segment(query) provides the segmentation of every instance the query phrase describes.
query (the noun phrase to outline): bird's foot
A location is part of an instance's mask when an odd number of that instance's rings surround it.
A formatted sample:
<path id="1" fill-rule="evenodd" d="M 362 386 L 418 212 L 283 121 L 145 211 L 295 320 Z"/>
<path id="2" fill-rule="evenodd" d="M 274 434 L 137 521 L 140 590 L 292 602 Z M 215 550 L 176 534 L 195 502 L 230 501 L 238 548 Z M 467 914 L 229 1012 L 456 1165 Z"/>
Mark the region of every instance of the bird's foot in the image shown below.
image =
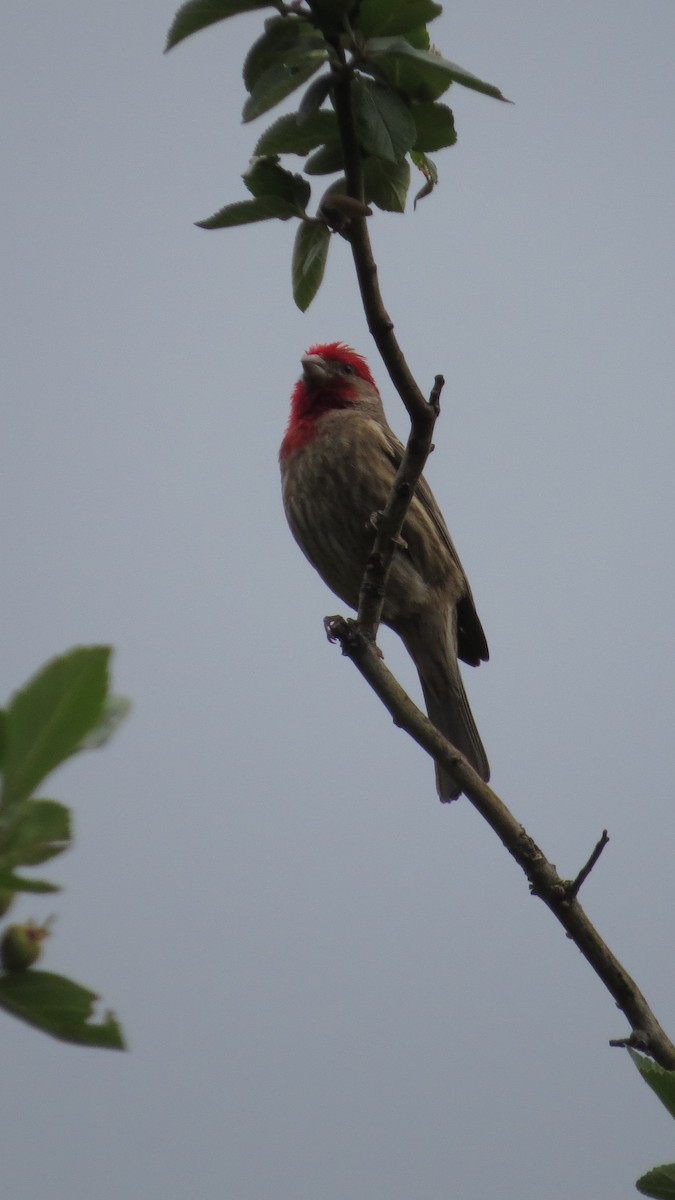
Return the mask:
<path id="1" fill-rule="evenodd" d="M 381 520 L 383 516 L 383 510 L 378 510 L 371 513 L 369 518 L 367 527 L 377 531 Z M 392 539 L 396 547 L 404 551 L 408 549 L 407 543 L 400 534 Z"/>

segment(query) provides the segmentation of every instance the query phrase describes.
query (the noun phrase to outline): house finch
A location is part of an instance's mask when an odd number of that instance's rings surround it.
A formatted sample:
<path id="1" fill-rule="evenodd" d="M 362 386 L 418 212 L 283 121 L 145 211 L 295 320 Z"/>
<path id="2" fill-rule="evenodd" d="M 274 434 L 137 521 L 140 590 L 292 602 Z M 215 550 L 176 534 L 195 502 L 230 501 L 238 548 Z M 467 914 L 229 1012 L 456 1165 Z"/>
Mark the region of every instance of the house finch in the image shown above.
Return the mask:
<path id="1" fill-rule="evenodd" d="M 365 359 L 340 342 L 312 346 L 302 359 L 303 373 L 292 393 L 290 418 L 280 451 L 284 508 L 292 533 L 308 560 L 342 601 L 357 610 L 360 585 L 374 538 L 373 517 L 385 507 L 404 449 L 387 424 L 380 396 Z M 488 659 L 488 648 L 465 575 L 438 506 L 424 477 L 420 479 L 402 529 L 402 543 L 395 549 L 381 619 L 400 636 L 417 668 L 430 720 L 467 759 L 484 780 L 489 778 L 489 765 L 469 707 L 459 671 L 458 658 L 473 666 Z M 454 800 L 461 792 L 449 774 L 436 766 L 437 791 L 442 801 Z"/>

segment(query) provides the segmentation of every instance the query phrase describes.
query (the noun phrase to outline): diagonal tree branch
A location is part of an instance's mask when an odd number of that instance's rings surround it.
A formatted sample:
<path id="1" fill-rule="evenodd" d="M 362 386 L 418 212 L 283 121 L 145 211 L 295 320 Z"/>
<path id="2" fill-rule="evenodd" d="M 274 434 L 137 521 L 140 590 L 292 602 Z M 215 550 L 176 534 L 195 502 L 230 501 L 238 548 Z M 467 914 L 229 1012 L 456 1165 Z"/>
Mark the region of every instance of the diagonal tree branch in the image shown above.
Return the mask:
<path id="1" fill-rule="evenodd" d="M 377 647 L 360 630 L 358 622 L 336 617 L 326 619 L 328 638 L 339 641 L 344 654 L 351 659 L 390 713 L 396 725 L 403 729 L 437 761 L 452 772 L 467 797 L 497 835 L 529 879 L 531 893 L 542 899 L 592 967 L 630 1023 L 632 1035 L 621 1042 L 649 1054 L 666 1069 L 675 1070 L 675 1047 L 657 1020 L 638 986 L 602 939 L 576 898 L 576 881 L 565 880 L 500 798 L 478 775 L 458 751 L 448 742 L 410 698 L 386 666 Z"/>
<path id="2" fill-rule="evenodd" d="M 432 438 L 443 380 L 437 376 L 430 400 L 426 400 L 410 372 L 379 290 L 378 275 L 365 218 L 357 217 L 350 221 L 348 235 L 367 323 L 391 379 L 411 419 L 411 428 L 406 450 L 384 512 L 379 514 L 374 542 L 362 584 L 356 622 L 339 617 L 325 618 L 328 637 L 341 645 L 343 653 L 352 660 L 399 726 L 452 774 L 466 796 L 491 827 L 528 878 L 531 892 L 545 903 L 594 970 L 630 1023 L 631 1035 L 611 1043 L 634 1047 L 651 1055 L 664 1069 L 675 1070 L 675 1049 L 635 982 L 599 935 L 579 903 L 576 894 L 605 844 L 606 834 L 587 864 L 572 881 L 564 880 L 509 809 L 417 707 L 385 665 L 375 641 L 379 624 L 389 568 L 408 508 L 432 446 Z M 350 96 L 350 70 L 338 41 L 333 44 L 342 65 L 334 70 L 333 96 L 341 139 L 348 195 L 363 202 L 363 178 L 361 156 L 353 123 Z"/>

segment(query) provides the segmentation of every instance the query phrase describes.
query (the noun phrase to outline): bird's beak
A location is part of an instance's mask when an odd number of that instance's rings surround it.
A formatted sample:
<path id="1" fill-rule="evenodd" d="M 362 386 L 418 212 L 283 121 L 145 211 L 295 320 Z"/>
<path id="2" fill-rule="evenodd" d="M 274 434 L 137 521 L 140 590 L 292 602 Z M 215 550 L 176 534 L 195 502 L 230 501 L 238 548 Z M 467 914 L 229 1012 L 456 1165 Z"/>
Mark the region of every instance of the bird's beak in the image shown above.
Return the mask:
<path id="1" fill-rule="evenodd" d="M 312 354 L 304 354 L 301 359 L 305 379 L 308 383 L 319 384 L 324 382 L 328 373 L 324 359 L 320 355 Z"/>

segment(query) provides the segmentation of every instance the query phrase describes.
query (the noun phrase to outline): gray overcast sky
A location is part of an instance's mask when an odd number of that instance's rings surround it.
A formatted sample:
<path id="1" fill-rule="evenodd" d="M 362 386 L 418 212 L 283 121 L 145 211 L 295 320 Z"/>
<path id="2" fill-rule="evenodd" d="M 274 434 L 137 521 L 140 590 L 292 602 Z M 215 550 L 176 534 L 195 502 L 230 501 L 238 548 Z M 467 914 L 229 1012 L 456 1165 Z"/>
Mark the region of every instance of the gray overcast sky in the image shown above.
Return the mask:
<path id="1" fill-rule="evenodd" d="M 128 1056 L 62 1046 L 2 1015 L 4 1189 L 14 1200 L 225 1197 L 235 1200 L 373 1200 L 629 1198 L 640 1172 L 675 1155 L 672 1123 L 610 1039 L 627 1032 L 622 1016 L 469 804 L 438 805 L 430 762 L 394 727 L 351 667 L 324 639 L 321 617 L 340 608 L 294 546 L 281 511 L 276 455 L 301 354 L 312 341 L 345 338 L 369 357 L 396 429 L 406 426 L 365 329 L 345 244 L 332 245 L 324 290 L 304 317 L 290 301 L 290 225 L 205 234 L 191 223 L 245 193 L 239 177 L 265 119 L 242 128 L 240 63 L 263 18 L 239 16 L 161 57 L 172 2 L 27 4 L 7 0 L 2 18 L 2 357 L 5 394 L 0 473 L 3 577 L 1 691 L 5 697 L 48 657 L 79 642 L 112 641 L 118 689 L 134 697 L 134 715 L 108 748 L 63 770 L 46 791 L 74 805 L 78 841 L 52 872 L 65 884 L 45 965 L 96 987 L 121 1016 L 131 1046 Z M 412 214 L 374 217 L 372 231 L 386 302 L 422 387 L 441 370 L 448 381 L 429 476 L 468 571 L 493 658 L 466 681 L 499 791 L 565 875 L 575 874 L 605 826 L 613 839 L 582 895 L 593 919 L 674 1034 L 673 876 L 675 478 L 672 86 L 675 10 L 671 0 L 572 0 L 564 4 L 455 0 L 432 29 L 445 55 L 501 87 L 515 107 L 452 88 L 459 145 L 437 156 L 442 186 Z M 418 694 L 404 651 L 385 636 L 386 657 Z M 50 906 L 26 899 L 16 912 L 43 917 Z"/>

